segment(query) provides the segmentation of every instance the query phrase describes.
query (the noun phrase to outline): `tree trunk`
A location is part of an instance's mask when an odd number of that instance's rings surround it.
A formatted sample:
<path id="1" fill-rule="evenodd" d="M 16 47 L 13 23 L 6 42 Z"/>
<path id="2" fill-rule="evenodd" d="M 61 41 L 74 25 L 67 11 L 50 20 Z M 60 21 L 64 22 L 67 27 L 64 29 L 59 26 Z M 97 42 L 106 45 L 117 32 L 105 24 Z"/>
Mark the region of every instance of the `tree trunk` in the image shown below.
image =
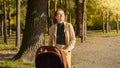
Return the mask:
<path id="1" fill-rule="evenodd" d="M 54 0 L 54 11 L 58 10 L 57 9 L 57 0 Z"/>
<path id="2" fill-rule="evenodd" d="M 70 24 L 72 21 L 71 17 L 72 15 L 71 16 L 72 12 L 72 11 L 69 10 L 69 20 L 68 18 Z M 71 4 L 69 0 L 68 1 L 68 7 L 70 10 L 71 5 L 70 7 Z"/>
<path id="3" fill-rule="evenodd" d="M 83 31 L 83 41 L 85 41 L 87 36 L 87 23 L 86 25 L 87 17 L 86 11 L 87 9 L 86 8 L 87 0 L 83 0 L 83 28 L 84 26 Z"/>
<path id="4" fill-rule="evenodd" d="M 70 17 L 69 22 L 71 23 L 72 22 L 71 19 L 71 12 L 69 12 L 69 19 Z"/>
<path id="5" fill-rule="evenodd" d="M 110 22 L 110 13 L 111 13 L 109 9 L 108 13 L 109 13 L 108 19 L 109 25 L 108 24 L 109 28 L 108 26 L 108 31 L 109 33 L 111 29 Z"/>
<path id="6" fill-rule="evenodd" d="M 116 14 L 116 30 L 118 34 L 119 30 L 119 22 L 118 17 L 119 19 L 118 14 Z"/>
<path id="7" fill-rule="evenodd" d="M 60 1 L 60 8 L 62 8 L 62 0 L 58 0 Z"/>
<path id="8" fill-rule="evenodd" d="M 77 12 L 76 17 L 76 35 L 80 37 L 81 38 L 81 42 L 85 41 L 85 38 L 87 33 L 85 32 L 87 32 L 86 23 L 86 0 L 76 0 L 77 7 L 76 10 L 76 14 Z"/>
<path id="9" fill-rule="evenodd" d="M 17 16 L 16 21 L 16 46 L 20 46 L 20 0 L 17 0 L 16 4 L 17 6 L 16 10 L 17 8 L 17 13 L 16 18 Z"/>
<path id="10" fill-rule="evenodd" d="M 7 20 L 6 11 L 6 0 L 3 0 L 4 8 L 3 7 L 4 15 L 4 20 L 3 29 L 4 39 L 4 43 L 7 44 L 7 29 L 6 18 Z"/>
<path id="11" fill-rule="evenodd" d="M 4 20 L 3 22 L 4 18 L 4 14 L 2 13 L 1 16 L 1 35 L 3 38 L 4 35 L 3 28 Z M 3 12 L 4 12 L 4 7 L 1 8 L 2 12 Z"/>
<path id="12" fill-rule="evenodd" d="M 2 20 L 1 23 L 1 36 L 3 37 L 4 36 L 4 32 L 3 27 L 4 21 Z M 2 13 L 2 18 L 3 20 L 3 18 L 4 17 Z"/>
<path id="13" fill-rule="evenodd" d="M 106 18 L 106 32 L 107 34 L 110 30 L 110 13 L 111 12 L 107 11 Z"/>
<path id="14" fill-rule="evenodd" d="M 2 36 L 2 14 L 0 14 L 0 36 Z"/>
<path id="15" fill-rule="evenodd" d="M 66 22 L 68 19 L 67 15 L 68 11 L 68 0 L 65 0 L 65 12 Z"/>
<path id="16" fill-rule="evenodd" d="M 11 34 L 11 24 L 10 26 L 11 20 L 11 12 L 10 14 L 11 9 L 9 7 L 8 12 L 8 16 L 7 14 L 8 18 L 8 35 L 10 38 Z"/>
<path id="17" fill-rule="evenodd" d="M 48 9 L 47 14 L 48 12 L 47 16 L 48 14 L 47 21 L 48 32 L 47 32 L 49 36 L 49 27 L 51 26 L 50 15 L 51 17 L 50 12 L 50 4 L 51 0 L 48 0 L 48 5 L 47 3 L 48 7 L 47 5 L 48 8 L 47 11 Z"/>
<path id="18" fill-rule="evenodd" d="M 76 36 L 81 37 L 81 26 L 80 28 L 82 19 L 82 14 L 81 9 L 82 11 L 81 5 L 82 7 L 81 1 L 83 0 L 76 0 L 76 7 L 77 5 L 76 12 L 76 29 L 75 33 L 76 31 Z"/>
<path id="19" fill-rule="evenodd" d="M 35 59 L 35 55 L 37 50 L 39 47 L 44 45 L 45 43 L 45 29 L 47 14 L 47 1 L 49 0 L 28 0 L 28 6 L 26 18 L 25 31 L 24 29 L 22 44 L 19 51 L 15 57 L 14 56 L 14 60 L 19 59 L 21 59 L 26 62 L 33 62 L 34 64 Z"/>
<path id="20" fill-rule="evenodd" d="M 102 15 L 101 13 L 102 21 L 102 32 L 104 33 L 105 32 L 105 28 L 104 17 L 104 13 L 102 9 Z"/>

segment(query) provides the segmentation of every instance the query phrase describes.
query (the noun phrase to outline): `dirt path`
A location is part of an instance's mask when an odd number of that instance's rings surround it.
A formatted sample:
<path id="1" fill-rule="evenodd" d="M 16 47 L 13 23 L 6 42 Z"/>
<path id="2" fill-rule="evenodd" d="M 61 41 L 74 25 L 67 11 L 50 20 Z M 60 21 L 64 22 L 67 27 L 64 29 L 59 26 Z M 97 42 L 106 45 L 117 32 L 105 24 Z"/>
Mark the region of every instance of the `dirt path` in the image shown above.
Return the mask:
<path id="1" fill-rule="evenodd" d="M 97 36 L 96 37 L 94 36 L 86 39 L 88 40 L 84 43 L 82 43 L 76 44 L 75 48 L 73 49 L 72 56 L 72 68 L 120 68 L 120 36 L 113 37 L 109 37 Z M 16 53 L 16 51 L 12 51 L 14 52 L 10 51 L 6 52 L 2 51 L 1 53 L 0 51 L 0 60 L 7 60 L 13 57 Z M 9 52 L 11 53 L 8 53 Z"/>
<path id="2" fill-rule="evenodd" d="M 4 50 L 2 51 L 0 51 L 0 60 L 9 60 L 13 58 L 13 55 L 14 57 L 17 52 L 16 50 L 6 50 L 8 51 Z"/>
<path id="3" fill-rule="evenodd" d="M 115 36 L 117 37 L 94 37 L 87 39 L 88 40 L 84 43 L 78 44 L 75 46 L 75 50 L 74 48 L 72 55 L 73 53 L 72 58 L 72 68 L 120 68 L 120 36 Z"/>

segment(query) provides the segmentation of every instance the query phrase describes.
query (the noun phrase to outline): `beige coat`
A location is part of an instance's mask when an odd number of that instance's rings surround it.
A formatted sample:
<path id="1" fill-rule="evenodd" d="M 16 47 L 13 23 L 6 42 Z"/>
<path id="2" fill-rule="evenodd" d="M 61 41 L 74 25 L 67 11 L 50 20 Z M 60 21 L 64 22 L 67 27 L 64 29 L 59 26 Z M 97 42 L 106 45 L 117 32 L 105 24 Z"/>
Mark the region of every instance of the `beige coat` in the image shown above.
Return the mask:
<path id="1" fill-rule="evenodd" d="M 65 37 L 66 47 L 63 49 L 68 49 L 66 50 L 71 51 L 74 47 L 76 41 L 75 34 L 72 24 L 64 22 L 64 27 Z M 49 32 L 50 32 L 49 45 L 54 46 L 56 46 L 57 45 L 56 40 L 57 28 L 57 24 L 53 24 L 55 25 L 52 25 Z"/>

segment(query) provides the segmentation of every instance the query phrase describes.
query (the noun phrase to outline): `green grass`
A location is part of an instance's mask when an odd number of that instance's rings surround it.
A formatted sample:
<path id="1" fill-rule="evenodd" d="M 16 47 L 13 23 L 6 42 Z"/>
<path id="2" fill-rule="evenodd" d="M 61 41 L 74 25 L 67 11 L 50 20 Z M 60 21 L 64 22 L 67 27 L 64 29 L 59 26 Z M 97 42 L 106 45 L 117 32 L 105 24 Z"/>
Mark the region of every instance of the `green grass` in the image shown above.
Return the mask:
<path id="1" fill-rule="evenodd" d="M 35 65 L 30 63 L 24 63 L 23 61 L 19 60 L 15 61 L 11 60 L 0 60 L 0 68 L 35 68 Z M 2 51 L 8 51 L 6 52 L 10 51 L 14 51 L 15 49 L 15 51 L 19 48 L 14 45 L 10 45 L 0 44 L 0 55 Z"/>
<path id="2" fill-rule="evenodd" d="M 99 36 L 109 37 L 120 36 L 120 30 L 118 34 L 116 31 L 117 30 L 111 30 L 110 32 L 106 33 L 105 32 L 103 33 L 102 31 L 98 30 L 94 31 L 88 31 L 87 34 L 88 37 Z"/>
<path id="3" fill-rule="evenodd" d="M 0 60 L 0 68 L 35 68 L 35 65 L 30 63 L 24 63 L 23 61 L 19 60 L 15 61 L 11 60 L 2 60 L 4 59 Z M 3 37 L 0 36 L 0 53 L 1 55 L 2 51 L 8 51 L 6 52 L 10 51 L 14 51 L 18 50 L 18 47 L 15 46 L 15 36 L 16 35 L 12 36 L 9 38 L 8 39 L 8 44 L 4 44 L 3 41 Z M 3 52 L 3 54 L 4 54 L 4 53 Z"/>
<path id="4" fill-rule="evenodd" d="M 15 61 L 11 60 L 0 60 L 0 68 L 35 68 L 35 65 L 30 63 L 24 63 L 23 61 L 19 60 Z M 13 45 L 0 45 L 0 52 L 5 51 L 11 51 L 19 49 L 15 46 Z"/>
<path id="5" fill-rule="evenodd" d="M 49 35 L 47 34 L 45 34 L 45 45 L 48 45 L 49 39 Z"/>
<path id="6" fill-rule="evenodd" d="M 5 50 L 17 50 L 18 48 L 14 45 L 0 45 L 0 51 Z"/>
<path id="7" fill-rule="evenodd" d="M 0 68 L 35 68 L 35 65 L 30 63 L 25 63 L 19 60 L 15 61 L 9 60 L 3 60 L 5 61 L 0 61 Z"/>

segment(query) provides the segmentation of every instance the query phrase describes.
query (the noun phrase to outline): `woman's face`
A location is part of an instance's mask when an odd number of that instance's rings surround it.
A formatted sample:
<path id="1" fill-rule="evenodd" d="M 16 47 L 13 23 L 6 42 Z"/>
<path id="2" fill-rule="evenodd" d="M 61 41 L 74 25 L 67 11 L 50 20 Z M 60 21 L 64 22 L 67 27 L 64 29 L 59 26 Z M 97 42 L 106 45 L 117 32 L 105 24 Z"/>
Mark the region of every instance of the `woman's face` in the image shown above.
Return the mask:
<path id="1" fill-rule="evenodd" d="M 56 16 L 54 17 L 57 19 L 58 23 L 60 23 L 64 21 L 65 20 L 65 16 L 64 11 L 60 10 L 61 11 L 58 11 Z"/>

